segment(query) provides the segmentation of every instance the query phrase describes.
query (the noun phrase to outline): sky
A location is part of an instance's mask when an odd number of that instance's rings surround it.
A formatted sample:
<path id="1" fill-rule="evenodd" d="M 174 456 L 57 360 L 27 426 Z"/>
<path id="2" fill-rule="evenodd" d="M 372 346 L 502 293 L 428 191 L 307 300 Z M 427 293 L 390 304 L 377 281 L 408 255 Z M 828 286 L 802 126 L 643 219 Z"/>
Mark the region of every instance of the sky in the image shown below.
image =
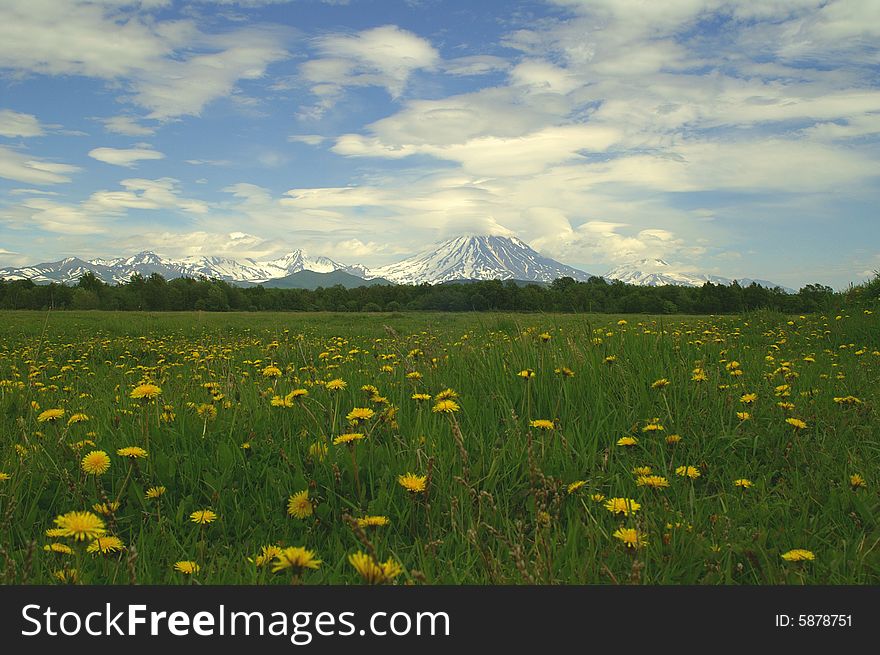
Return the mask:
<path id="1" fill-rule="evenodd" d="M 595 274 L 635 260 L 661 258 L 680 270 L 765 279 L 796 288 L 814 282 L 840 289 L 871 277 L 880 267 L 880 6 L 878 0 L 479 0 L 1 0 L 0 5 L 0 266 L 18 266 L 76 256 L 88 259 L 152 251 L 167 257 L 210 255 L 266 260 L 298 248 L 348 264 L 385 265 L 462 234 L 516 235 L 546 255 Z"/>

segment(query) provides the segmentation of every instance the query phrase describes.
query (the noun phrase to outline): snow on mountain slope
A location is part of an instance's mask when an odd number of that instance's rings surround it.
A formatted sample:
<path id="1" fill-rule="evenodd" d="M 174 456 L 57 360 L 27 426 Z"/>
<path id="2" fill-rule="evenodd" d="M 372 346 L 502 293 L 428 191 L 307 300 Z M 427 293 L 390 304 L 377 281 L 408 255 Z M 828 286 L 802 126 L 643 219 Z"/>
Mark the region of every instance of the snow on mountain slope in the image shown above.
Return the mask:
<path id="1" fill-rule="evenodd" d="M 618 280 L 628 284 L 643 286 L 652 286 L 675 285 L 699 287 L 708 282 L 715 284 L 728 285 L 733 283 L 732 279 L 715 275 L 681 271 L 677 270 L 662 259 L 644 259 L 634 262 L 620 265 L 607 272 L 603 277 L 610 280 Z M 743 278 L 738 280 L 739 285 L 744 287 L 748 286 L 753 282 L 768 288 L 780 287 L 787 292 L 794 293 L 792 289 L 764 280 Z"/>
<path id="2" fill-rule="evenodd" d="M 436 283 L 461 279 L 509 279 L 547 281 L 566 276 L 579 280 L 587 280 L 591 275 L 543 256 L 517 238 L 497 236 L 462 236 L 447 241 L 434 248 L 397 263 L 369 270 L 371 276 L 384 278 L 400 284 Z"/>

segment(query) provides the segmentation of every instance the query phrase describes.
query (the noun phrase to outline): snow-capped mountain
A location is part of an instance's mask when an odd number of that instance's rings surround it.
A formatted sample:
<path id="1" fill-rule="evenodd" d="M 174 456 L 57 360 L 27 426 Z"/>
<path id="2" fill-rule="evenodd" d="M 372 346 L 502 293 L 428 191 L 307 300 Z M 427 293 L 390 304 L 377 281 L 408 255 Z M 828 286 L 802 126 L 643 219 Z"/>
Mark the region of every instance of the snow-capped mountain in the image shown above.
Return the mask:
<path id="1" fill-rule="evenodd" d="M 734 280 L 716 275 L 696 273 L 677 270 L 665 261 L 661 259 L 644 259 L 637 261 L 617 266 L 606 273 L 603 277 L 609 280 L 617 280 L 630 284 L 642 286 L 653 286 L 674 285 L 700 287 L 707 282 L 723 285 L 731 285 Z M 792 294 L 793 290 L 766 280 L 746 278 L 741 278 L 737 280 L 741 287 L 749 286 L 753 282 L 767 288 L 779 287 Z"/>
<path id="2" fill-rule="evenodd" d="M 367 270 L 361 266 L 346 267 L 325 257 L 310 258 L 303 250 L 296 250 L 282 257 L 266 262 L 259 262 L 249 258 L 235 259 L 224 257 L 192 256 L 176 259 L 167 259 L 151 252 L 143 252 L 131 257 L 123 258 L 85 260 L 74 258 L 19 268 L 0 268 L 0 277 L 8 279 L 30 279 L 37 283 L 74 283 L 87 272 L 91 272 L 102 281 L 109 283 L 125 283 L 136 273 L 146 277 L 157 273 L 168 279 L 180 277 L 201 277 L 216 278 L 232 282 L 246 282 L 257 283 L 284 277 L 305 270 L 326 273 L 338 270 Z"/>
<path id="3" fill-rule="evenodd" d="M 370 277 L 381 277 L 400 284 L 436 283 L 464 279 L 509 279 L 543 281 L 548 282 L 561 277 L 571 277 L 577 280 L 587 281 L 590 274 L 545 257 L 517 238 L 498 236 L 463 236 L 446 241 L 434 248 L 397 263 L 370 270 Z"/>

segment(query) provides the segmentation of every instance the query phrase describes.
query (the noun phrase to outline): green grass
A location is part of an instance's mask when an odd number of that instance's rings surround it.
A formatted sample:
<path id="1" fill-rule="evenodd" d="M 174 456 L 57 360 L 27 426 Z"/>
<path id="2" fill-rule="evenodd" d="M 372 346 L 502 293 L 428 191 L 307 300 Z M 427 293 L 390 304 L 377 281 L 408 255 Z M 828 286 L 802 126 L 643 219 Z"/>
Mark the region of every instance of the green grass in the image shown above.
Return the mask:
<path id="1" fill-rule="evenodd" d="M 880 578 L 877 415 L 880 333 L 875 315 L 854 310 L 837 315 L 790 317 L 769 313 L 721 317 L 625 317 L 560 315 L 414 314 L 2 313 L 0 324 L 0 471 L 10 476 L 0 483 L 0 578 L 6 583 L 52 583 L 57 571 L 75 568 L 81 583 L 289 584 L 292 576 L 249 562 L 268 544 L 307 547 L 323 562 L 300 577 L 305 584 L 359 582 L 348 555 L 370 549 L 382 561 L 392 558 L 404 568 L 396 583 L 460 584 L 558 583 L 727 584 L 876 584 Z M 118 498 L 122 506 L 104 522 L 128 547 L 120 555 L 87 555 L 86 543 L 46 537 L 56 516 Z M 331 439 L 353 429 L 344 417 L 355 406 L 376 411 L 355 450 L 358 484 L 349 448 Z M 413 392 L 435 394 L 449 387 L 457 392 L 460 412 L 432 413 L 434 403 L 411 400 Z M 635 499 L 642 507 L 631 517 L 613 516 L 593 494 Z M 287 498 L 307 488 L 315 510 L 306 520 L 287 516 Z M 97 478 L 82 471 L 81 458 L 94 449 L 110 454 L 110 470 Z M 637 486 L 633 467 L 647 466 L 670 483 L 664 490 Z M 396 481 L 399 474 L 431 474 L 426 494 L 410 494 Z M 128 396 L 141 381 L 152 381 L 163 389 L 158 402 L 144 404 Z M 358 534 L 344 517 L 387 516 L 391 524 Z M 637 528 L 649 543 L 630 549 L 612 535 L 620 527 Z M 813 562 L 786 562 L 780 555 L 797 547 L 816 553 Z M 298 387 L 310 394 L 290 408 L 270 404 Z M 134 466 L 116 450 L 133 444 L 150 454 Z M 188 519 L 193 510 L 216 511 L 218 520 L 202 528 Z M 192 578 L 172 570 L 178 560 L 195 560 L 202 569 Z M 67 412 L 57 424 L 36 421 L 50 407 Z M 528 426 L 531 419 L 556 420 L 557 430 L 544 431 Z M 52 541 L 72 546 L 73 556 L 43 551 Z M 144 498 L 146 488 L 160 484 L 168 491 L 157 500 Z M 701 474 L 694 480 L 675 474 L 679 466 L 695 466 Z M 374 403 L 361 386 L 374 385 L 388 402 Z M 335 394 L 322 385 L 334 377 L 348 386 Z M 283 370 L 277 381 L 261 374 L 271 363 Z M 328 444 L 323 460 L 308 451 L 314 443 Z M 201 404 L 217 408 L 213 420 L 197 413 Z M 639 439 L 634 447 L 616 445 L 624 434 Z M 692 381 L 693 369 L 704 368 L 709 381 Z M 88 415 L 89 421 L 66 425 L 77 411 Z M 801 431 L 784 421 L 788 416 L 807 422 Z M 852 488 L 852 474 L 864 476 L 866 487 Z M 174 420 L 162 421 L 163 405 L 173 407 Z M 739 477 L 754 482 L 748 490 L 733 487 Z M 733 377 L 727 367 L 735 359 L 743 375 Z M 751 406 L 739 402 L 744 393 L 758 394 Z M 581 479 L 586 484 L 570 495 L 566 486 Z M 836 403 L 843 396 L 856 396 L 861 404 Z M 642 430 L 655 417 L 664 430 Z M 536 372 L 527 382 L 517 374 L 526 368 Z M 670 381 L 662 390 L 650 386 L 661 377 Z M 575 372 L 572 378 L 554 372 L 564 366 Z M 208 382 L 224 397 L 213 400 Z"/>

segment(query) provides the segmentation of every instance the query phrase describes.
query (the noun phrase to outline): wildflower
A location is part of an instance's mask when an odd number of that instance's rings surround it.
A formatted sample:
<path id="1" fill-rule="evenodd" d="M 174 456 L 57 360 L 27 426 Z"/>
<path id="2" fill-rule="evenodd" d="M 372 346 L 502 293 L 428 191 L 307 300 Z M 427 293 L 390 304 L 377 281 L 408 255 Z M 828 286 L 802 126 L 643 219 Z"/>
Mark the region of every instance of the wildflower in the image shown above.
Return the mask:
<path id="1" fill-rule="evenodd" d="M 436 403 L 433 408 L 432 411 L 436 413 L 453 413 L 459 411 L 460 407 L 455 401 L 449 399 L 445 400 L 441 400 Z"/>
<path id="2" fill-rule="evenodd" d="M 336 445 L 353 443 L 354 442 L 365 438 L 365 435 L 361 433 L 348 433 L 340 435 L 333 440 L 333 444 Z"/>
<path id="3" fill-rule="evenodd" d="M 133 459 L 144 458 L 148 457 L 147 451 L 142 448 L 134 446 L 129 446 L 117 450 L 117 455 Z"/>
<path id="4" fill-rule="evenodd" d="M 439 402 L 440 401 L 454 399 L 459 397 L 459 394 L 451 388 L 447 388 L 434 396 L 434 400 Z"/>
<path id="5" fill-rule="evenodd" d="M 201 403 L 196 409 L 198 415 L 206 420 L 212 420 L 216 418 L 217 414 L 217 408 L 215 405 L 207 403 Z"/>
<path id="6" fill-rule="evenodd" d="M 734 486 L 740 488 L 744 490 L 752 487 L 754 482 L 744 478 L 740 478 L 742 479 L 737 479 L 733 481 Z"/>
<path id="7" fill-rule="evenodd" d="M 87 552 L 105 554 L 118 552 L 126 548 L 124 544 L 117 536 L 106 536 L 102 537 L 98 537 L 91 542 L 87 548 Z"/>
<path id="8" fill-rule="evenodd" d="M 91 508 L 100 515 L 110 516 L 119 510 L 120 506 L 120 502 L 116 501 L 96 503 Z"/>
<path id="9" fill-rule="evenodd" d="M 310 456 L 319 460 L 323 460 L 326 455 L 328 451 L 328 445 L 321 441 L 317 441 L 310 444 L 308 452 Z"/>
<path id="10" fill-rule="evenodd" d="M 855 473 L 850 476 L 850 484 L 853 489 L 862 488 L 866 487 L 866 483 L 864 478 L 859 474 Z"/>
<path id="11" fill-rule="evenodd" d="M 4 472 L 0 472 L 0 481 L 7 481 L 11 479 L 11 475 L 7 473 Z"/>
<path id="12" fill-rule="evenodd" d="M 781 555 L 784 560 L 792 562 L 801 561 L 811 561 L 815 559 L 815 554 L 811 551 L 803 549 L 793 549 Z"/>
<path id="13" fill-rule="evenodd" d="M 348 560 L 365 582 L 369 584 L 381 584 L 393 581 L 402 571 L 402 567 L 392 559 L 390 557 L 385 563 L 378 563 L 368 554 L 359 551 L 350 555 Z"/>
<path id="14" fill-rule="evenodd" d="M 525 369 L 520 371 L 517 375 L 524 380 L 528 380 L 535 377 L 535 371 L 532 369 Z"/>
<path id="15" fill-rule="evenodd" d="M 615 497 L 607 500 L 604 505 L 606 509 L 615 514 L 623 514 L 627 516 L 639 510 L 641 506 L 639 503 L 632 499 Z"/>
<path id="16" fill-rule="evenodd" d="M 796 429 L 804 429 L 808 426 L 803 420 L 796 418 L 790 417 L 786 419 L 786 423 L 790 424 Z"/>
<path id="17" fill-rule="evenodd" d="M 651 386 L 652 389 L 662 389 L 670 384 L 669 380 L 665 378 L 661 378 L 652 383 Z"/>
<path id="18" fill-rule="evenodd" d="M 81 462 L 81 467 L 85 473 L 96 476 L 104 474 L 110 468 L 110 459 L 106 452 L 101 450 L 95 450 L 84 456 Z"/>
<path id="19" fill-rule="evenodd" d="M 104 522 L 96 515 L 86 511 L 80 512 L 73 511 L 57 517 L 54 521 L 58 529 L 53 529 L 51 535 L 47 534 L 49 536 L 59 536 L 72 538 L 77 541 L 83 541 L 87 539 L 93 539 L 104 535 L 106 531 Z"/>
<path id="20" fill-rule="evenodd" d="M 145 493 L 145 499 L 157 499 L 161 496 L 166 493 L 166 487 L 162 486 L 155 486 L 147 489 Z"/>
<path id="21" fill-rule="evenodd" d="M 626 547 L 635 549 L 647 545 L 647 539 L 644 534 L 637 530 L 632 528 L 619 528 L 611 535 L 620 540 Z"/>
<path id="22" fill-rule="evenodd" d="M 253 562 L 258 568 L 266 565 L 279 556 L 282 552 L 282 547 L 275 545 L 267 545 L 261 547 L 261 552 L 252 559 L 249 558 L 249 561 Z"/>
<path id="23" fill-rule="evenodd" d="M 190 516 L 191 521 L 202 525 L 211 523 L 217 519 L 217 515 L 211 510 L 206 509 L 204 510 L 198 510 L 192 513 Z"/>
<path id="24" fill-rule="evenodd" d="M 746 421 L 751 419 L 751 414 L 748 412 L 736 412 L 736 415 L 738 419 L 742 421 Z"/>
<path id="25" fill-rule="evenodd" d="M 304 490 L 291 495 L 288 500 L 287 509 L 288 515 L 299 519 L 303 519 L 313 514 L 313 506 L 308 497 L 308 490 Z"/>
<path id="26" fill-rule="evenodd" d="M 586 485 L 586 480 L 577 480 L 567 485 L 567 493 L 572 494 Z"/>
<path id="27" fill-rule="evenodd" d="M 54 422 L 63 417 L 65 413 L 65 409 L 47 409 L 39 414 L 37 418 L 37 422 Z"/>
<path id="28" fill-rule="evenodd" d="M 53 577 L 63 583 L 76 583 L 79 578 L 78 570 L 66 568 L 67 569 L 60 569 L 53 572 Z"/>
<path id="29" fill-rule="evenodd" d="M 779 408 L 789 411 L 791 411 L 795 409 L 795 405 L 793 403 L 789 402 L 780 401 L 776 403 Z"/>
<path id="30" fill-rule="evenodd" d="M 601 502 L 605 500 L 605 495 L 600 493 L 593 493 L 595 494 L 591 494 L 590 499 L 595 502 Z"/>
<path id="31" fill-rule="evenodd" d="M 137 400 L 152 400 L 158 397 L 162 392 L 161 388 L 156 385 L 149 383 L 139 385 L 132 390 L 130 397 Z"/>
<path id="32" fill-rule="evenodd" d="M 416 393 L 411 396 L 411 400 L 422 401 L 430 401 L 432 398 L 430 394 L 424 393 Z"/>
<path id="33" fill-rule="evenodd" d="M 666 437 L 666 444 L 673 445 L 679 443 L 682 439 L 681 435 L 675 434 L 671 434 Z"/>
<path id="34" fill-rule="evenodd" d="M 192 561 L 178 561 L 172 566 L 175 570 L 186 575 L 192 575 L 200 571 L 200 566 L 196 562 Z"/>
<path id="35" fill-rule="evenodd" d="M 346 415 L 346 419 L 353 425 L 357 425 L 361 422 L 371 419 L 375 414 L 374 410 L 367 408 L 355 408 Z"/>
<path id="36" fill-rule="evenodd" d="M 646 486 L 652 488 L 666 488 L 670 486 L 669 482 L 665 477 L 656 475 L 642 475 L 637 477 L 636 482 L 637 486 Z"/>
<path id="37" fill-rule="evenodd" d="M 404 475 L 398 475 L 398 483 L 411 493 L 423 493 L 426 489 L 427 476 L 418 476 L 409 472 Z"/>
<path id="38" fill-rule="evenodd" d="M 692 375 L 691 379 L 692 381 L 701 382 L 708 380 L 708 376 L 705 371 L 701 368 L 697 368 L 692 371 Z"/>
<path id="39" fill-rule="evenodd" d="M 296 576 L 305 569 L 318 569 L 323 560 L 316 559 L 316 553 L 303 547 L 288 547 L 283 550 L 276 556 L 274 564 L 272 568 L 273 573 L 288 569 L 292 569 Z"/>
<path id="40" fill-rule="evenodd" d="M 554 369 L 555 373 L 563 377 L 573 377 L 575 374 L 573 370 L 567 367 L 561 367 Z"/>
<path id="41" fill-rule="evenodd" d="M 549 333 L 545 332 L 538 335 L 540 339 L 544 342 L 546 342 L 550 341 L 552 337 Z"/>
<path id="42" fill-rule="evenodd" d="M 282 375 L 282 371 L 277 367 L 273 365 L 271 365 L 264 368 L 262 372 L 263 377 L 272 378 L 278 378 Z"/>
<path id="43" fill-rule="evenodd" d="M 676 468 L 675 473 L 680 476 L 684 477 L 688 477 L 692 479 L 695 479 L 701 476 L 700 470 L 693 466 L 680 466 Z"/>
<path id="44" fill-rule="evenodd" d="M 752 404 L 757 400 L 758 396 L 756 393 L 749 393 L 743 394 L 740 398 L 740 402 L 744 404 Z"/>
<path id="45" fill-rule="evenodd" d="M 374 527 L 385 526 L 390 523 L 390 519 L 385 516 L 368 516 L 357 519 L 357 525 L 362 528 L 369 527 Z"/>
<path id="46" fill-rule="evenodd" d="M 603 361 L 604 364 L 611 364 L 617 360 L 617 356 L 615 355 L 609 355 L 604 358 Z"/>
<path id="47" fill-rule="evenodd" d="M 340 379 L 334 379 L 326 383 L 325 388 L 329 391 L 340 391 L 346 388 L 347 384 L 344 380 Z"/>
<path id="48" fill-rule="evenodd" d="M 89 417 L 84 413 L 74 413 L 68 420 L 67 426 L 72 425 L 76 423 L 85 422 L 89 420 Z"/>
<path id="49" fill-rule="evenodd" d="M 552 421 L 544 419 L 534 420 L 529 422 L 531 427 L 543 430 L 552 430 L 556 427 Z"/>
<path id="50" fill-rule="evenodd" d="M 642 428 L 642 432 L 660 431 L 664 431 L 665 427 L 658 422 L 654 422 L 652 421 Z"/>
<path id="51" fill-rule="evenodd" d="M 629 436 L 625 436 L 617 440 L 617 445 L 627 447 L 637 445 L 639 440 L 634 437 Z"/>
<path id="52" fill-rule="evenodd" d="M 67 555 L 71 555 L 74 553 L 73 549 L 69 546 L 65 544 L 61 543 L 51 543 L 44 546 L 43 549 L 44 551 Z"/>
<path id="53" fill-rule="evenodd" d="M 406 376 L 407 379 L 416 380 L 418 380 L 422 378 L 422 374 L 421 373 L 417 371 L 412 371 L 414 372 L 407 373 Z"/>
<path id="54" fill-rule="evenodd" d="M 855 405 L 863 403 L 859 398 L 850 395 L 843 397 L 834 397 L 833 400 L 835 403 L 843 405 Z"/>

